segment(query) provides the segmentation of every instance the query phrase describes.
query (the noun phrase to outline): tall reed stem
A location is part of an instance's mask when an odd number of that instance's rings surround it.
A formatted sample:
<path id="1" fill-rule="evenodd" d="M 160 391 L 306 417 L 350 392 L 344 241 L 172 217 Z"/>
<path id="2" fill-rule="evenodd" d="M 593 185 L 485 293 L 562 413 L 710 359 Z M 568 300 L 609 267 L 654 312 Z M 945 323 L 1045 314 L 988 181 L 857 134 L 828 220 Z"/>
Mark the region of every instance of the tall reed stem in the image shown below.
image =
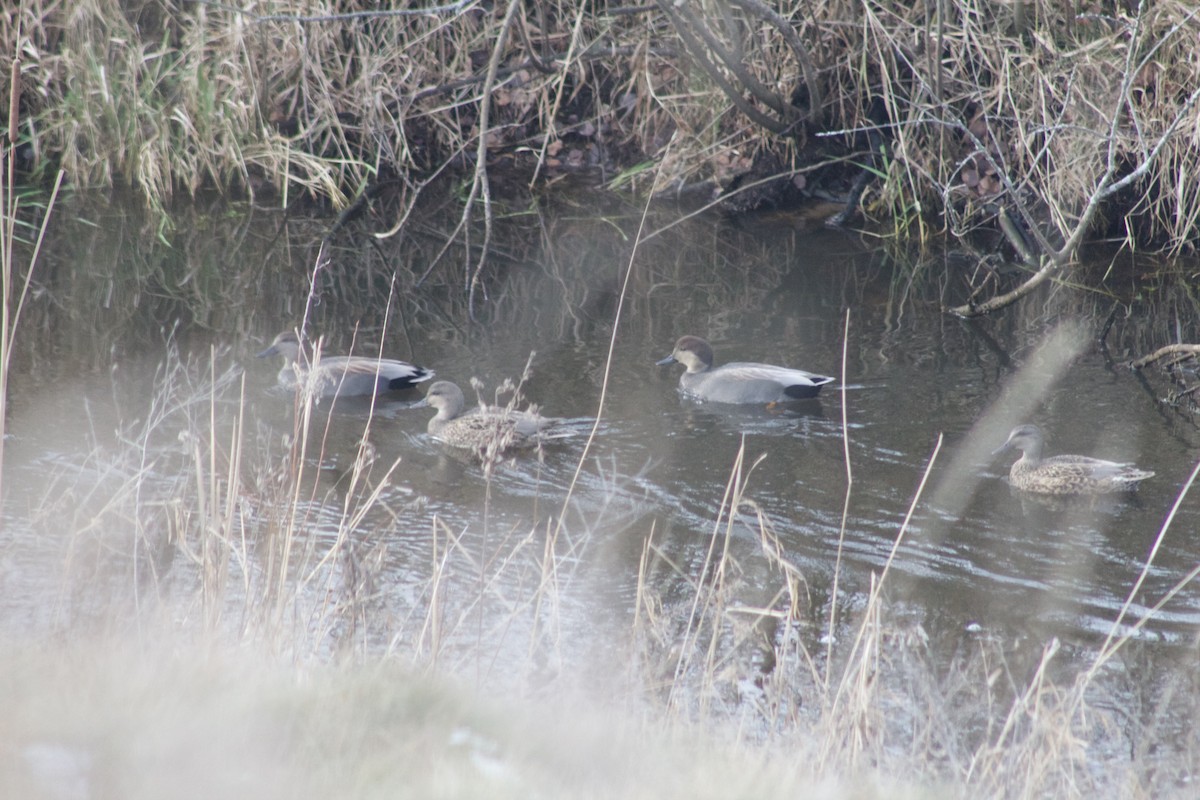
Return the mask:
<path id="1" fill-rule="evenodd" d="M 0 511 L 3 507 L 3 483 L 4 443 L 6 432 L 8 384 L 13 342 L 18 321 L 28 292 L 33 271 L 63 175 L 62 170 L 58 174 L 23 281 L 18 289 L 13 285 L 17 280 L 14 246 L 16 239 L 16 220 L 19 202 L 14 190 L 15 153 L 19 129 L 20 59 L 14 56 L 10 71 L 9 123 L 4 155 L 0 159 L 0 253 Z"/>

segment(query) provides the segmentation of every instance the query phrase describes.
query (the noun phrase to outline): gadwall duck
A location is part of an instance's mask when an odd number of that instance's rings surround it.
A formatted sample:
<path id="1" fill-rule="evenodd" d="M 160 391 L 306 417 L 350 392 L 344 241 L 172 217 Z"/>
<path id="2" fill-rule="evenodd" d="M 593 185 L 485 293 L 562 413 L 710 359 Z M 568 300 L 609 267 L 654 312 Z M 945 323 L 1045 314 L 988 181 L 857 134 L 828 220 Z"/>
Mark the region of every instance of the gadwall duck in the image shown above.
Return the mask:
<path id="1" fill-rule="evenodd" d="M 1079 455 L 1064 455 L 1042 458 L 1044 439 L 1042 431 L 1036 425 L 1024 424 L 1013 429 L 1005 443 L 992 454 L 1016 448 L 1024 454 L 1011 467 L 1009 478 L 1011 485 L 1023 491 L 1051 495 L 1076 495 L 1121 492 L 1135 489 L 1140 481 L 1153 476 L 1154 472 L 1139 469 L 1132 464 L 1107 461 Z"/>
<path id="2" fill-rule="evenodd" d="M 448 381 L 437 381 L 430 385 L 424 402 L 438 410 L 438 414 L 429 420 L 427 430 L 432 437 L 450 446 L 474 450 L 482 454 L 501 454 L 509 451 L 536 447 L 548 440 L 569 436 L 570 432 L 561 428 L 563 420 L 543 417 L 531 411 L 519 411 L 495 407 L 466 410 L 464 396 L 458 385 Z"/>
<path id="3" fill-rule="evenodd" d="M 680 379 L 680 387 L 685 393 L 702 400 L 724 403 L 772 403 L 816 397 L 824 385 L 832 382 L 835 378 L 813 374 L 802 370 L 760 363 L 733 362 L 713 368 L 713 351 L 708 342 L 696 336 L 686 335 L 678 339 L 671 355 L 657 362 L 659 366 L 675 362 L 683 364 L 686 368 Z"/>
<path id="4" fill-rule="evenodd" d="M 295 332 L 286 330 L 276 336 L 270 346 L 256 355 L 261 358 L 277 355 L 284 357 L 284 364 L 278 375 L 279 384 L 288 390 L 309 381 L 314 395 L 320 398 L 375 395 L 390 391 L 407 389 L 434 376 L 434 371 L 402 361 L 362 356 L 321 356 L 315 370 L 310 370 L 311 357 L 301 344 Z"/>

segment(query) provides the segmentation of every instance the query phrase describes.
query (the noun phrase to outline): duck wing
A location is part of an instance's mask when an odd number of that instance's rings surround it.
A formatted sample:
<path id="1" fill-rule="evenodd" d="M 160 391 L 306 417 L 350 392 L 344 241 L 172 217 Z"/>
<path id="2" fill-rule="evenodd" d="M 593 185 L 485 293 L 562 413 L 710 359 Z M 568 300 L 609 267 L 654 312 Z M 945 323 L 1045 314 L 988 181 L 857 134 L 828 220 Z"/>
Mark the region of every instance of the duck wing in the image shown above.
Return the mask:
<path id="1" fill-rule="evenodd" d="M 1132 464 L 1115 462 L 1074 455 L 1062 455 L 1044 459 L 1035 466 L 1022 466 L 1022 461 L 1015 462 L 1009 479 L 1019 488 L 1040 493 L 1065 495 L 1074 494 L 1091 494 L 1124 491 L 1132 489 L 1141 481 L 1154 475 L 1153 471 L 1141 470 Z"/>
<path id="2" fill-rule="evenodd" d="M 731 362 L 716 368 L 712 373 L 732 373 L 747 380 L 762 381 L 769 381 L 777 384 L 788 385 L 822 386 L 834 380 L 834 378 L 820 375 L 803 370 L 767 364 L 748 362 Z"/>
<path id="3" fill-rule="evenodd" d="M 818 375 L 802 370 L 751 362 L 732 362 L 694 376 L 685 373 L 681 382 L 685 389 L 699 397 L 718 402 L 746 403 L 761 402 L 775 402 L 790 399 L 802 399 L 816 397 L 822 386 L 832 381 L 831 377 Z"/>
<path id="4" fill-rule="evenodd" d="M 491 408 L 475 408 L 438 426 L 431 425 L 429 430 L 433 437 L 448 445 L 482 451 L 486 450 L 499 453 L 515 450 L 534 448 L 547 441 L 574 435 L 573 431 L 566 428 L 562 419 L 543 417 L 533 412 Z"/>
<path id="5" fill-rule="evenodd" d="M 1153 476 L 1155 472 L 1139 469 L 1134 463 L 1110 461 L 1083 456 L 1069 455 L 1060 455 L 1041 460 L 1042 467 L 1050 467 L 1063 473 L 1084 476 L 1099 480 L 1120 480 L 1125 481 L 1140 480 Z"/>
<path id="6" fill-rule="evenodd" d="M 399 360 L 336 356 L 322 359 L 319 364 L 322 393 L 326 395 L 337 394 L 343 396 L 363 396 L 407 389 L 434 376 L 434 371 Z"/>

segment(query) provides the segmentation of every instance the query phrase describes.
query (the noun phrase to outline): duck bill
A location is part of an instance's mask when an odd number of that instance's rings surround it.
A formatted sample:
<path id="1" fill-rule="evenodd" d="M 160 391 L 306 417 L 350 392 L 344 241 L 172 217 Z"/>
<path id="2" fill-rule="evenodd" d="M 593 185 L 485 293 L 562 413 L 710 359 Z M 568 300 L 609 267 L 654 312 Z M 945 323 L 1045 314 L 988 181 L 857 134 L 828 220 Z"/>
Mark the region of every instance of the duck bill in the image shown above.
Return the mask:
<path id="1" fill-rule="evenodd" d="M 667 356 L 659 361 L 655 362 L 656 366 L 662 366 L 677 362 L 673 354 Z"/>
<path id="2" fill-rule="evenodd" d="M 263 358 L 275 355 L 279 352 L 278 351 L 275 345 L 272 345 L 267 348 L 256 354 L 256 358 Z"/>

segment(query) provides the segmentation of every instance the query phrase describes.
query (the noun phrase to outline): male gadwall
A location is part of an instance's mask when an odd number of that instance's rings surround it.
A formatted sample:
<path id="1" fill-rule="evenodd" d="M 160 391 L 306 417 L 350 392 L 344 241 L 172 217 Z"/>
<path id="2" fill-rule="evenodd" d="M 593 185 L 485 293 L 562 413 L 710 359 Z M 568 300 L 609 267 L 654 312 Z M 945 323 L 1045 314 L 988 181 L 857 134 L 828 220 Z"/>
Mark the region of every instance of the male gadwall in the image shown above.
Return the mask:
<path id="1" fill-rule="evenodd" d="M 1024 424 L 1013 429 L 1005 443 L 994 451 L 993 455 L 1015 447 L 1024 454 L 1011 467 L 1009 478 L 1011 485 L 1023 491 L 1051 495 L 1067 495 L 1100 494 L 1134 490 L 1140 481 L 1153 476 L 1154 472 L 1139 469 L 1132 464 L 1107 461 L 1079 455 L 1064 455 L 1042 458 L 1044 439 L 1042 431 L 1036 425 Z"/>
<path id="2" fill-rule="evenodd" d="M 465 410 L 464 395 L 457 385 L 448 381 L 438 381 L 431 384 L 426 395 L 426 402 L 438 410 L 438 414 L 429 420 L 427 430 L 432 437 L 450 446 L 474 450 L 482 454 L 491 453 L 499 454 L 513 450 L 536 447 L 548 440 L 568 436 L 570 432 L 560 428 L 563 420 L 543 417 L 531 411 L 519 411 L 494 407 Z"/>
<path id="3" fill-rule="evenodd" d="M 311 356 L 303 349 L 295 332 L 285 331 L 275 337 L 270 346 L 256 355 L 260 358 L 281 354 L 284 364 L 278 375 L 280 386 L 290 389 L 310 381 L 314 395 L 321 398 L 337 396 L 367 396 L 411 388 L 417 383 L 434 377 L 434 371 L 402 361 L 362 356 L 321 356 L 314 372 L 310 370 Z"/>
<path id="4" fill-rule="evenodd" d="M 686 368 L 680 379 L 680 387 L 686 393 L 702 400 L 724 403 L 771 403 L 816 397 L 825 384 L 832 382 L 835 378 L 813 374 L 802 370 L 760 363 L 734 362 L 713 368 L 713 351 L 708 342 L 695 336 L 685 335 L 678 339 L 671 355 L 657 362 L 659 366 L 675 362 L 683 364 Z"/>

